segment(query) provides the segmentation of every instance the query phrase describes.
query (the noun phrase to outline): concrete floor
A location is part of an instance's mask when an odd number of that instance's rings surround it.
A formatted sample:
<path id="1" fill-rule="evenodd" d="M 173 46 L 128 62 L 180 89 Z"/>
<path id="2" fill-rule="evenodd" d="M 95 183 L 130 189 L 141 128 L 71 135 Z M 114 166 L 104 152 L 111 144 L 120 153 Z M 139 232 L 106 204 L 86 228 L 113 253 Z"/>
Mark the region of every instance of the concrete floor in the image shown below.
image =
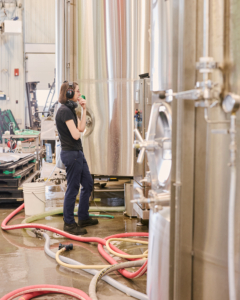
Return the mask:
<path id="1" fill-rule="evenodd" d="M 82 290 L 88 294 L 88 289 L 92 276 L 84 271 L 73 271 L 58 265 L 55 260 L 47 256 L 44 251 L 44 240 L 40 240 L 34 237 L 30 237 L 26 231 L 22 230 L 16 230 L 7 232 L 0 230 L 0 239 L 1 243 L 0 250 L 0 272 L 1 276 L 0 287 L 0 297 L 11 291 L 25 286 L 39 284 L 51 284 L 67 286 L 77 288 Z M 148 226 L 137 226 L 137 219 L 130 219 L 121 213 L 108 213 L 114 215 L 114 219 L 106 219 L 99 218 L 99 224 L 95 226 L 86 227 L 88 233 L 85 237 L 99 237 L 103 238 L 110 235 L 118 233 L 141 231 L 148 232 Z M 85 264 L 106 264 L 106 261 L 99 254 L 97 248 L 97 244 L 91 243 L 87 243 L 73 242 L 74 246 L 74 250 L 66 253 L 66 256 Z M 119 300 L 129 299 L 131 298 L 101 280 L 98 284 L 98 293 L 99 300 L 104 299 L 110 299 Z M 48 188 L 46 206 L 46 210 L 63 205 L 64 194 L 60 186 L 53 186 Z M 109 275 L 125 285 L 146 294 L 146 275 L 134 280 L 129 280 L 124 278 L 116 272 Z M 55 216 L 53 217 L 47 217 L 43 220 L 39 220 L 38 223 L 49 225 L 62 230 L 63 224 L 62 216 Z M 133 244 L 119 243 L 117 246 L 124 251 L 134 254 L 139 254 L 144 252 L 147 248 L 135 248 Z M 0 204 L 0 222 L 16 208 L 10 205 Z M 51 237 L 51 250 L 56 251 L 59 243 L 69 243 L 71 240 L 63 239 L 54 239 L 52 234 L 48 233 Z M 23 209 L 9 224 L 16 224 L 21 223 L 25 216 Z M 52 295 L 47 296 L 37 297 L 43 299 L 76 299 L 69 296 Z"/>

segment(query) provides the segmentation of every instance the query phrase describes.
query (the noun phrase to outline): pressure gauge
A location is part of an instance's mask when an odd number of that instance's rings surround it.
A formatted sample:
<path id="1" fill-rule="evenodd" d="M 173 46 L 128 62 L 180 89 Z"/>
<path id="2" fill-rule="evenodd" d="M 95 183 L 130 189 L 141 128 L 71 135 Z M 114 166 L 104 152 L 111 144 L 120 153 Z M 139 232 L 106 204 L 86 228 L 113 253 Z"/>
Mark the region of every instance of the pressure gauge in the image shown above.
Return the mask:
<path id="1" fill-rule="evenodd" d="M 239 108 L 240 104 L 240 96 L 232 93 L 230 93 L 225 96 L 225 97 L 222 104 L 222 107 L 225 113 L 232 113 L 236 112 Z"/>

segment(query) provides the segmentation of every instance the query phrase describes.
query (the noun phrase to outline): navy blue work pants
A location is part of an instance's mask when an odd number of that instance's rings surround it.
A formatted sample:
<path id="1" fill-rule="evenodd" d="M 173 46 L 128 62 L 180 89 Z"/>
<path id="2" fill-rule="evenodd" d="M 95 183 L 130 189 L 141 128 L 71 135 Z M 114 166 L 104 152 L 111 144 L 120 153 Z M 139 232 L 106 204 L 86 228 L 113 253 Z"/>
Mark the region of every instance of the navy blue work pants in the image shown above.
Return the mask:
<path id="1" fill-rule="evenodd" d="M 79 203 L 78 214 L 78 220 L 87 220 L 89 217 L 89 200 L 93 187 L 93 180 L 88 167 L 87 162 L 82 151 L 65 151 L 61 150 L 61 159 L 66 168 L 67 180 L 67 188 L 64 200 L 63 214 L 65 223 L 71 224 L 75 222 L 74 215 L 74 210 L 76 198 L 79 191 L 80 185 L 82 186 L 81 191 Z"/>

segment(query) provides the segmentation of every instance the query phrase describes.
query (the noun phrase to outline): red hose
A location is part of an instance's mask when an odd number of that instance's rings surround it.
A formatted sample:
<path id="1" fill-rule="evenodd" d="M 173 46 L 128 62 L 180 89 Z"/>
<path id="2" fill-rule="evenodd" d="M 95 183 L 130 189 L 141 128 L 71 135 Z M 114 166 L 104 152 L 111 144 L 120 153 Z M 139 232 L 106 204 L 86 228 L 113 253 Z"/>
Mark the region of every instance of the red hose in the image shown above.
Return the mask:
<path id="1" fill-rule="evenodd" d="M 30 228 L 35 228 L 47 230 L 61 235 L 65 237 L 76 241 L 85 242 L 95 242 L 99 244 L 98 247 L 99 253 L 111 264 L 117 264 L 117 262 L 107 253 L 103 250 L 103 245 L 106 245 L 106 240 L 110 238 L 126 237 L 141 236 L 148 236 L 148 233 L 139 232 L 126 233 L 113 235 L 105 238 L 105 239 L 94 237 L 89 238 L 73 235 L 61 230 L 45 225 L 32 223 L 28 224 L 8 225 L 7 224 L 16 214 L 24 208 L 24 203 L 20 206 L 2 221 L 1 228 L 4 230 L 10 230 Z M 118 270 L 122 275 L 128 278 L 134 278 L 139 277 L 145 273 L 147 269 L 147 260 L 146 263 L 140 268 L 136 272 L 132 273 L 125 270 Z M 110 243 L 110 247 L 115 251 L 122 254 L 127 254 L 122 251 Z"/>
<path id="2" fill-rule="evenodd" d="M 16 297 L 26 294 L 31 294 L 37 292 L 42 292 L 40 293 L 46 292 L 62 294 L 75 297 L 76 299 L 87 300 L 92 300 L 87 294 L 80 290 L 74 288 L 55 285 L 32 285 L 34 286 L 23 287 L 9 293 L 1 298 L 0 300 L 10 300 L 15 298 Z M 28 298 L 26 299 L 30 299 L 32 298 Z"/>
<path id="3" fill-rule="evenodd" d="M 104 245 L 106 244 L 105 240 L 100 238 L 85 238 L 73 235 L 61 230 L 45 225 L 41 224 L 29 223 L 31 224 L 24 224 L 12 225 L 8 226 L 7 223 L 20 211 L 24 208 L 24 204 L 23 204 L 20 206 L 7 217 L 4 219 L 1 225 L 1 228 L 4 230 L 27 229 L 25 228 L 34 228 L 46 230 L 57 233 L 58 234 L 70 239 L 75 240 L 82 242 L 94 242 L 101 243 Z"/>
<path id="4" fill-rule="evenodd" d="M 29 300 L 33 298 L 47 294 L 53 293 L 51 292 L 34 292 L 32 293 L 25 294 L 18 299 L 19 300 Z"/>
<path id="5" fill-rule="evenodd" d="M 140 268 L 135 272 L 129 272 L 123 269 L 119 269 L 118 271 L 125 277 L 129 278 L 130 279 L 137 278 L 143 275 L 147 270 L 147 266 L 148 260 L 146 260 L 146 261 L 142 267 Z M 106 240 L 113 238 L 117 238 L 132 237 L 137 235 L 138 234 L 138 236 L 146 236 L 146 233 L 121 233 L 123 234 L 117 234 L 106 237 L 106 238 L 103 239 Z M 115 260 L 109 255 L 106 253 L 102 245 L 100 244 L 98 244 L 98 250 L 99 252 L 107 261 L 113 265 L 114 263 L 115 265 Z M 124 254 L 124 252 L 123 252 L 117 248 L 118 249 L 118 253 Z"/>

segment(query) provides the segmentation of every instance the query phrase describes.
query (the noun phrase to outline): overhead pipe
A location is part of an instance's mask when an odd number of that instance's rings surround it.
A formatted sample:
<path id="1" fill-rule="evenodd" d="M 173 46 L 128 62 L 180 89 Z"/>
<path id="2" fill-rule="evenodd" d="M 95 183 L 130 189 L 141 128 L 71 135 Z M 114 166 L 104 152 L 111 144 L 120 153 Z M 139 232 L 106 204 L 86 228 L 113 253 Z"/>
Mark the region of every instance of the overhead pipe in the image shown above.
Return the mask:
<path id="1" fill-rule="evenodd" d="M 203 6 L 204 4 L 203 13 L 203 55 L 204 57 L 208 57 L 209 55 L 209 0 L 204 0 Z"/>
<path id="2" fill-rule="evenodd" d="M 65 38 L 66 42 L 65 46 L 66 48 L 65 57 L 66 67 L 65 65 L 66 71 L 66 77 L 65 79 L 69 81 L 73 81 L 73 68 L 74 48 L 74 40 L 73 36 L 74 28 L 73 30 L 74 18 L 74 8 L 73 10 L 74 5 L 73 0 L 68 0 L 65 2 L 65 6 L 66 26 L 65 31 L 66 35 Z"/>
<path id="3" fill-rule="evenodd" d="M 55 22 L 56 32 L 55 36 L 56 40 L 55 48 L 56 56 L 55 60 L 56 64 L 56 75 L 55 73 L 56 81 L 56 96 L 58 100 L 61 85 L 65 79 L 65 29 L 64 31 L 65 25 L 65 5 L 63 5 L 62 0 L 55 0 Z"/>
<path id="4" fill-rule="evenodd" d="M 203 17 L 203 57 L 207 58 L 208 56 L 209 58 L 209 0 L 204 0 Z M 207 81 L 208 79 L 208 72 L 204 72 L 203 75 L 203 81 Z"/>

